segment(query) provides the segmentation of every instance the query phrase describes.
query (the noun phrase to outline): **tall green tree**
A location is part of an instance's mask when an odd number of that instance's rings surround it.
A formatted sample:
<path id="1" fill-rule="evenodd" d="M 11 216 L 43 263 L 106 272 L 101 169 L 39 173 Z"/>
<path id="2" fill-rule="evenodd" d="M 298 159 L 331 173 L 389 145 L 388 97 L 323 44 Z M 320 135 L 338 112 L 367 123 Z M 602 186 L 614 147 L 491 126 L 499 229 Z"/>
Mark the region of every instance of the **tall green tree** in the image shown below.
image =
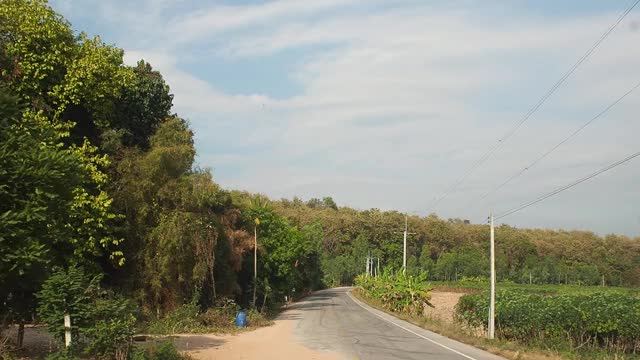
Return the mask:
<path id="1" fill-rule="evenodd" d="M 121 260 L 121 253 L 115 247 L 120 241 L 111 237 L 107 228 L 109 223 L 115 216 L 109 209 L 109 201 L 97 204 L 93 202 L 86 189 L 101 184 L 102 179 L 94 171 L 94 163 L 87 163 L 85 157 L 76 148 L 63 146 L 65 132 L 49 122 L 41 112 L 35 113 L 20 107 L 18 97 L 10 94 L 7 88 L 0 87 L 0 296 L 6 304 L 11 318 L 20 321 L 25 320 L 33 310 L 33 296 L 53 266 L 91 262 L 98 256 L 109 255 L 116 261 Z"/>
<path id="2" fill-rule="evenodd" d="M 78 245 L 76 251 L 98 253 L 101 247 L 117 246 L 121 241 L 109 235 L 108 223 L 116 217 L 111 211 L 111 198 L 104 189 L 108 179 L 103 170 L 110 164 L 108 158 L 101 153 L 92 141 L 98 139 L 93 132 L 84 131 L 88 128 L 95 128 L 108 124 L 108 114 L 112 109 L 112 102 L 118 97 L 120 87 L 129 79 L 128 71 L 122 64 L 122 50 L 104 45 L 98 38 L 90 39 L 82 34 L 76 37 L 66 21 L 42 0 L 10 0 L 0 2 L 0 38 L 4 39 L 2 52 L 11 60 L 12 68 L 2 69 L 7 84 L 25 104 L 28 110 L 22 118 L 25 127 L 42 128 L 49 132 L 56 146 L 72 154 L 87 175 L 81 185 L 73 187 L 73 210 L 67 217 L 68 227 L 74 231 L 68 240 Z M 119 253 L 112 251 L 112 256 L 121 258 Z"/>
<path id="3" fill-rule="evenodd" d="M 158 128 L 162 121 L 169 117 L 172 105 L 173 97 L 161 74 L 153 69 L 151 65 L 141 59 L 133 69 L 133 78 L 130 84 L 123 87 L 120 97 L 115 106 L 111 132 L 116 133 L 120 132 L 120 140 L 123 146 L 137 146 L 146 150 L 149 146 L 149 140 Z"/>
<path id="4" fill-rule="evenodd" d="M 51 111 L 53 100 L 50 93 L 54 87 L 62 82 L 65 75 L 65 70 L 74 57 L 77 46 L 73 32 L 67 22 L 58 14 L 49 7 L 44 0 L 8 0 L 0 2 L 0 36 L 3 40 L 3 52 L 11 61 L 11 66 L 2 69 L 2 76 L 11 79 L 10 85 L 20 96 L 27 100 L 29 105 L 47 111 Z"/>

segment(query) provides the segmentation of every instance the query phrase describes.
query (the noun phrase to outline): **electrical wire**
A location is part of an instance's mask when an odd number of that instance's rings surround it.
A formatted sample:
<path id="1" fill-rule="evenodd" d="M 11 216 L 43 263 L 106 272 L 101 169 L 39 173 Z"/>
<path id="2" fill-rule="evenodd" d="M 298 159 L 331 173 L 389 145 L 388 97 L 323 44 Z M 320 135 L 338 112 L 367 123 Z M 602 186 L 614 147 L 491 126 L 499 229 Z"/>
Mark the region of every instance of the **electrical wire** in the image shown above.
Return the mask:
<path id="1" fill-rule="evenodd" d="M 637 152 L 623 159 L 611 164 L 606 167 L 571 183 L 561 187 L 534 200 L 523 204 L 505 212 L 495 217 L 495 220 L 498 220 L 542 201 L 557 194 L 562 192 L 599 175 L 633 159 L 640 156 L 640 152 Z"/>
<path id="2" fill-rule="evenodd" d="M 615 106 L 640 86 L 640 82 L 639 82 L 625 93 L 610 104 L 603 110 L 592 118 L 583 124 L 575 130 L 568 136 L 544 153 L 519 171 L 514 174 L 505 181 L 482 196 L 475 202 L 481 201 L 491 195 L 517 178 L 530 169 L 564 144 L 573 138 L 584 129 L 592 123 L 610 111 Z"/>
<path id="3" fill-rule="evenodd" d="M 469 170 L 450 187 L 446 190 L 444 194 L 439 198 L 435 202 L 431 207 L 432 210 L 429 213 L 433 212 L 440 202 L 456 190 L 459 185 L 485 162 L 492 155 L 508 141 L 522 126 L 546 101 L 576 70 L 597 48 L 632 10 L 640 1 L 640 0 L 635 0 L 632 4 L 621 13 L 617 19 L 600 37 L 577 62 L 572 65 L 569 69 L 543 96 L 526 114 L 515 126 L 502 137 L 498 141 L 495 145 L 490 148 Z"/>

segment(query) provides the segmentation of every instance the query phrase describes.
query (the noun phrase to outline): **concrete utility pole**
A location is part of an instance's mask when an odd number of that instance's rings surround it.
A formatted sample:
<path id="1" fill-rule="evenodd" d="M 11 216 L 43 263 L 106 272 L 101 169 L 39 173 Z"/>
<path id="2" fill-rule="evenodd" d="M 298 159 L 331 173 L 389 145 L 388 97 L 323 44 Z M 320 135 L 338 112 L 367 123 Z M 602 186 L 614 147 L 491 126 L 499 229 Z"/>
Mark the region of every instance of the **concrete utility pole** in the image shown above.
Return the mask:
<path id="1" fill-rule="evenodd" d="M 406 215 L 405 218 L 405 228 L 403 238 L 403 274 L 407 273 L 406 272 L 407 262 L 407 238 L 408 224 L 408 220 Z"/>
<path id="2" fill-rule="evenodd" d="M 407 235 L 415 235 L 415 233 L 409 233 L 408 230 L 408 218 L 406 214 L 405 217 L 405 228 L 403 234 L 403 274 L 406 274 L 407 262 Z"/>
<path id="3" fill-rule="evenodd" d="M 369 265 L 368 256 L 365 260 L 365 275 L 368 276 L 369 270 Z"/>
<path id="4" fill-rule="evenodd" d="M 374 266 L 373 257 L 371 256 L 369 257 L 370 267 L 370 276 L 372 276 L 373 278 L 375 269 Z"/>
<path id="5" fill-rule="evenodd" d="M 495 272 L 495 250 L 494 227 L 494 219 L 492 214 L 490 214 L 490 267 L 491 271 L 490 288 L 490 305 L 489 310 L 488 333 L 488 339 L 494 339 L 495 335 L 495 283 L 496 279 Z"/>
<path id="6" fill-rule="evenodd" d="M 379 273 L 380 267 L 380 260 L 378 256 L 377 261 L 376 276 L 377 277 Z"/>
<path id="7" fill-rule="evenodd" d="M 371 268 L 370 255 L 368 254 L 366 258 L 366 275 L 367 277 L 370 276 Z"/>

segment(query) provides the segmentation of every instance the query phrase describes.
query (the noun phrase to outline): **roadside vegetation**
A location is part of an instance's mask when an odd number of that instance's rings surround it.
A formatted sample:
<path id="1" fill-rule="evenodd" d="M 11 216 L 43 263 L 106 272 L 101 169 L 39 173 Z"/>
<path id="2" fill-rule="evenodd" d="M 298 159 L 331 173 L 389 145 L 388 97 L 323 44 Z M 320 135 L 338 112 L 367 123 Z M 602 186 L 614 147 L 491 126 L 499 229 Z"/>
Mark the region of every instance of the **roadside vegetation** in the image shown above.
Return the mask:
<path id="1" fill-rule="evenodd" d="M 235 323 L 235 317 L 242 308 L 231 299 L 226 298 L 220 300 L 207 310 L 203 312 L 195 301 L 181 306 L 170 312 L 161 318 L 152 320 L 145 324 L 142 330 L 144 333 L 165 335 L 185 333 L 233 333 L 239 331 Z M 272 319 L 277 312 L 274 310 L 262 311 L 252 308 L 246 311 L 247 319 L 247 329 L 253 329 L 259 327 L 266 326 L 272 323 Z"/>
<path id="2" fill-rule="evenodd" d="M 542 295 L 581 294 L 588 294 L 606 292 L 611 292 L 622 293 L 638 297 L 640 297 L 640 288 L 636 287 L 604 286 L 599 285 L 551 284 L 537 284 L 517 283 L 507 280 L 497 282 L 496 287 L 498 291 L 503 290 L 516 291 L 522 293 L 526 293 Z M 465 277 L 458 281 L 429 281 L 429 286 L 438 291 L 473 293 L 483 291 L 489 288 L 489 277 L 479 277 L 467 278 Z"/>
<path id="3" fill-rule="evenodd" d="M 496 293 L 496 337 L 538 347 L 559 350 L 568 349 L 587 352 L 605 350 L 613 355 L 638 354 L 640 350 L 640 298 L 626 294 L 614 292 L 597 292 L 585 294 L 540 295 L 510 290 L 503 290 Z M 481 329 L 486 330 L 487 316 L 489 309 L 489 294 L 484 293 L 464 295 L 457 304 L 457 320 L 469 329 Z"/>
<path id="4" fill-rule="evenodd" d="M 488 271 L 489 227 L 458 219 L 410 216 L 407 277 L 391 275 L 403 261 L 400 231 L 405 216 L 397 211 L 361 210 L 339 206 L 331 197 L 273 200 L 259 194 L 220 188 L 209 169 L 198 167 L 190 122 L 174 112 L 172 91 L 160 72 L 142 58 L 134 65 L 123 63 L 124 50 L 75 29 L 43 0 L 1 0 L 0 5 L 0 359 L 31 354 L 23 346 L 26 324 L 45 325 L 57 343 L 48 350 L 50 358 L 172 359 L 176 354 L 169 344 L 142 349 L 132 345 L 134 333 L 169 334 L 179 332 L 234 332 L 233 318 L 239 309 L 247 310 L 250 327 L 267 325 L 282 302 L 325 286 L 349 285 L 363 272 L 368 254 L 380 261 L 379 271 L 392 287 L 373 281 L 368 285 L 372 298 L 383 297 L 390 310 L 415 313 L 430 299 L 422 292 L 424 282 L 448 282 L 463 279 L 480 279 L 474 286 L 479 290 Z M 640 239 L 617 235 L 599 236 L 591 232 L 515 228 L 505 225 L 496 228 L 497 272 L 502 284 L 534 284 L 537 290 L 598 285 L 625 287 L 640 287 Z M 62 346 L 64 313 L 70 314 L 74 341 L 68 351 Z M 254 251 L 257 251 L 257 277 L 254 277 Z"/>
<path id="5" fill-rule="evenodd" d="M 391 311 L 419 315 L 423 313 L 426 306 L 432 306 L 430 302 L 430 297 L 425 281 L 426 276 L 419 276 L 415 277 L 410 275 L 396 274 L 386 272 L 377 277 L 362 275 L 358 276 L 355 281 L 356 284 L 364 296 L 378 300 L 383 307 Z"/>
<path id="6" fill-rule="evenodd" d="M 496 340 L 486 339 L 489 296 L 486 283 L 477 278 L 457 283 L 434 283 L 425 281 L 426 273 L 418 277 L 386 274 L 379 277 L 360 276 L 356 278 L 356 295 L 370 304 L 411 322 L 442 334 L 510 358 L 518 359 L 557 358 L 580 359 L 640 359 L 640 298 L 636 289 L 627 289 L 581 286 L 499 284 L 496 300 Z M 428 316 L 427 307 L 439 305 L 430 303 L 432 292 L 464 292 L 455 309 L 454 322 L 448 322 Z"/>
<path id="7" fill-rule="evenodd" d="M 73 347 L 50 356 L 110 358 L 128 358 L 137 354 L 131 346 L 134 332 L 231 332 L 236 311 L 247 309 L 250 325 L 263 325 L 286 296 L 296 296 L 321 286 L 319 259 L 320 240 L 316 226 L 295 227 L 273 210 L 269 200 L 259 195 L 223 190 L 214 182 L 211 172 L 195 165 L 194 135 L 188 122 L 172 110 L 173 96 L 161 73 L 143 59 L 131 67 L 123 62 L 123 50 L 74 29 L 63 17 L 52 10 L 44 0 L 0 0 L 0 358 L 30 354 L 23 346 L 26 324 L 44 324 L 57 343 L 48 350 L 61 349 L 64 313 L 71 315 Z M 254 280 L 254 229 L 258 236 L 258 279 Z"/>

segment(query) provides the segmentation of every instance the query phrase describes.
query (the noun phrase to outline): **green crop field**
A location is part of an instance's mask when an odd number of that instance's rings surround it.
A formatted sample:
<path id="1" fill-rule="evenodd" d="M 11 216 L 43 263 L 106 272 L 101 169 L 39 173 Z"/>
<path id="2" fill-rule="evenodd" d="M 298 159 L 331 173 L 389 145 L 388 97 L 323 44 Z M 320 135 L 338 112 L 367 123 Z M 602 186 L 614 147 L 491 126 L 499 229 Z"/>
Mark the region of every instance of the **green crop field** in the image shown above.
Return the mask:
<path id="1" fill-rule="evenodd" d="M 640 349 L 640 297 L 615 291 L 546 295 L 514 290 L 499 290 L 496 295 L 496 331 L 499 338 L 550 348 L 564 345 L 574 350 L 581 349 L 605 350 L 617 354 L 637 354 Z M 456 307 L 456 316 L 458 321 L 470 328 L 486 329 L 489 297 L 487 292 L 463 295 Z"/>
<path id="2" fill-rule="evenodd" d="M 640 298 L 640 288 L 605 286 L 606 287 L 598 286 L 568 285 L 560 284 L 546 284 L 542 285 L 536 284 L 519 284 L 511 282 L 498 282 L 496 285 L 496 291 L 505 290 L 512 290 L 525 293 L 545 295 L 577 294 L 608 293 L 613 292 L 626 294 Z M 429 281 L 427 286 L 436 291 L 446 291 L 472 293 L 488 290 L 490 286 L 488 282 L 484 281 L 460 281 L 456 282 L 434 281 Z"/>
<path id="3" fill-rule="evenodd" d="M 503 344 L 520 344 L 521 350 L 536 351 L 542 350 L 572 358 L 603 358 L 636 359 L 640 348 L 640 289 L 634 288 L 571 285 L 548 285 L 518 284 L 511 282 L 497 283 L 496 296 L 496 346 Z M 489 302 L 489 285 L 484 278 L 474 278 L 456 282 L 424 281 L 425 276 L 396 276 L 386 274 L 377 278 L 360 276 L 355 281 L 362 295 L 377 302 L 385 309 L 419 318 L 423 316 L 421 310 L 430 300 L 429 292 L 437 291 L 466 293 L 460 299 L 455 309 L 455 325 L 460 333 L 478 334 L 486 331 Z"/>

